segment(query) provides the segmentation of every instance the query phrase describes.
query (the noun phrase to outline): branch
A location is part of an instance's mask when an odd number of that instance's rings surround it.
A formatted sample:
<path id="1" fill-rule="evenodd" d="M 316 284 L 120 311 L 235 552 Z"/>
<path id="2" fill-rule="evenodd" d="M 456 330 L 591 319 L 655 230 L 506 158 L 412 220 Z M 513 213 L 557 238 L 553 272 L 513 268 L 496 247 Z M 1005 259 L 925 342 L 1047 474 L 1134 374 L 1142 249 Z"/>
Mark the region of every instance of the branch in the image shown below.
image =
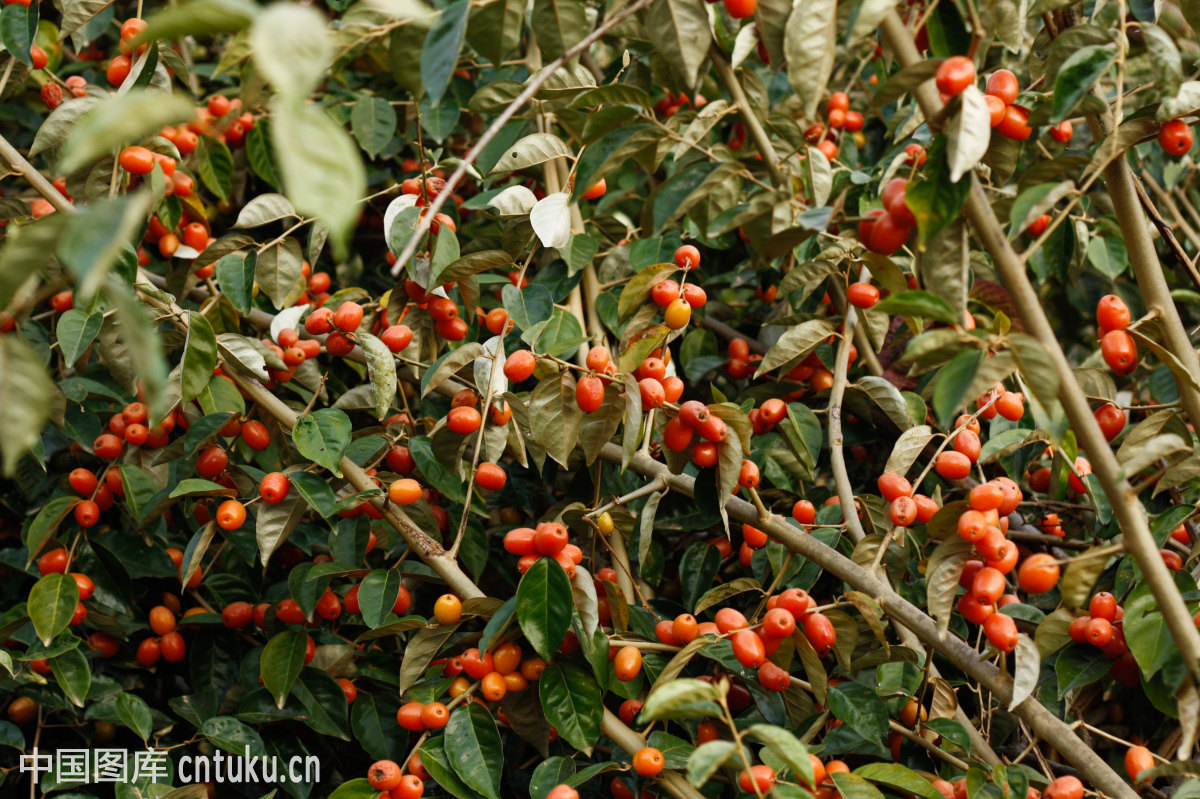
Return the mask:
<path id="1" fill-rule="evenodd" d="M 729 92 L 732 99 L 739 109 L 746 128 L 761 154 L 773 184 L 779 187 L 787 185 L 787 177 L 778 167 L 778 157 L 760 121 L 754 111 L 735 73 L 714 44 L 710 49 L 710 56 L 719 78 Z"/>
<path id="2" fill-rule="evenodd" d="M 1144 509 L 1122 471 L 1090 408 L 1087 398 L 1077 381 L 1024 267 L 1007 238 L 976 176 L 969 177 L 972 183 L 965 205 L 966 215 L 993 261 L 994 266 L 1031 334 L 1035 336 L 1050 357 L 1060 378 L 1059 397 L 1080 445 L 1091 461 L 1093 469 L 1126 537 L 1127 546 L 1146 578 L 1194 680 L 1200 682 L 1200 635 L 1149 530 Z M 881 27 L 886 41 L 903 67 L 922 60 L 911 35 L 894 11 L 884 18 Z M 927 119 L 940 112 L 942 105 L 934 85 L 928 81 L 913 89 Z M 1124 781 L 1119 781 L 1122 792 L 1105 790 L 1116 795 L 1127 795 Z M 1042 736 L 1057 741 L 1058 735 Z"/>
<path id="3" fill-rule="evenodd" d="M 750 352 L 762 355 L 768 351 L 769 347 L 756 339 L 745 335 L 729 325 L 708 315 L 699 318 L 699 324 L 727 341 L 731 341 L 735 339 L 741 339 L 747 342 Z"/>
<path id="4" fill-rule="evenodd" d="M 1200 374 L 1200 358 L 1191 343 L 1170 293 L 1150 232 L 1134 178 L 1126 157 L 1113 159 L 1104 169 L 1105 181 L 1129 256 L 1133 272 L 1148 312 L 1158 311 L 1162 320 L 1163 344 L 1192 375 Z M 1175 377 L 1183 409 L 1192 425 L 1200 425 L 1200 394 L 1187 381 Z M 1088 117 L 1094 132 L 1103 135 L 1111 125 L 1097 117 Z"/>
<path id="5" fill-rule="evenodd" d="M 858 357 L 863 367 L 871 374 L 875 376 L 883 376 L 884 370 L 872 343 L 865 325 L 856 325 L 854 331 L 854 337 L 858 352 Z M 847 301 L 845 289 L 837 280 L 831 280 L 826 284 L 829 286 L 831 295 L 842 308 L 845 314 L 851 307 Z M 864 281 L 870 272 L 865 267 L 861 270 L 859 279 Z"/>
<path id="6" fill-rule="evenodd" d="M 611 739 L 630 755 L 634 754 L 646 745 L 645 740 L 621 721 L 615 714 L 605 708 L 601 726 L 602 733 Z M 677 799 L 704 799 L 703 795 L 688 783 L 677 771 L 662 771 L 657 779 L 659 784 Z"/>
<path id="7" fill-rule="evenodd" d="M 1200 290 L 1200 273 L 1169 225 L 1145 191 L 1143 182 L 1150 186 L 1175 218 L 1176 222 L 1195 246 L 1200 249 L 1200 238 L 1180 212 L 1170 195 L 1155 183 L 1151 177 L 1147 175 L 1140 179 L 1135 178 L 1134 185 L 1141 202 L 1155 227 L 1174 255 L 1181 263 L 1195 287 Z"/>
<path id="8" fill-rule="evenodd" d="M 78 209 L 69 201 L 4 137 L 0 135 L 0 158 L 8 162 L 11 167 L 23 177 L 48 201 L 59 211 L 68 214 L 76 213 Z"/>
<path id="9" fill-rule="evenodd" d="M 558 68 L 589 48 L 592 44 L 625 19 L 649 5 L 652 0 L 634 0 L 612 16 L 559 57 L 543 68 L 493 122 L 464 156 L 426 212 L 420 218 L 416 229 L 399 255 L 392 271 L 393 276 L 399 275 L 404 266 L 415 253 L 418 243 L 429 230 L 437 214 L 453 194 L 455 189 L 478 156 L 503 128 L 528 101 L 532 99 Z"/>
<path id="10" fill-rule="evenodd" d="M 940 653 L 1007 706 L 1012 697 L 1012 679 L 980 656 L 968 643 L 954 636 L 941 636 L 932 618 L 900 596 L 887 581 L 876 576 L 844 555 L 777 516 L 761 522 L 755 505 L 732 495 L 724 505 L 732 519 L 757 525 L 789 550 L 814 562 L 852 588 L 874 597 L 884 611 L 898 623 L 910 629 L 924 644 Z M 1137 799 L 1137 795 L 1123 779 L 1064 723 L 1034 698 L 1028 698 L 1013 710 L 1043 739 L 1053 741 L 1058 748 L 1097 790 L 1115 799 Z M 627 467 L 647 477 L 665 476 L 672 490 L 694 497 L 694 479 L 685 475 L 672 475 L 665 465 L 639 452 Z M 620 463 L 624 454 L 620 445 L 609 443 L 601 451 L 600 456 L 609 462 Z"/>
<path id="11" fill-rule="evenodd" d="M 855 501 L 845 462 L 843 445 L 844 441 L 841 422 L 842 403 L 847 382 L 849 352 L 857 319 L 855 307 L 847 305 L 844 321 L 844 330 L 837 352 L 828 410 L 828 433 L 832 470 L 843 517 L 852 541 L 856 544 L 866 536 L 858 516 Z"/>

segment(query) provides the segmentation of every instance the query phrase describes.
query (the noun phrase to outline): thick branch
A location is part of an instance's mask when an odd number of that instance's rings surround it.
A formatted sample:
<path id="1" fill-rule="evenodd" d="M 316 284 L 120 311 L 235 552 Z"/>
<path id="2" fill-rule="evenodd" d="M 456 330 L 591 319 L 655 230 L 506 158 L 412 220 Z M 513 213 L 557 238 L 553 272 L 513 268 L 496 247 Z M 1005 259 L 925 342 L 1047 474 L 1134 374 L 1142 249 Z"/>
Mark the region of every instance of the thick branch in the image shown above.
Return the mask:
<path id="1" fill-rule="evenodd" d="M 602 733 L 631 755 L 647 745 L 645 740 L 621 721 L 616 715 L 606 708 L 604 712 L 601 727 Z M 686 781 L 680 773 L 673 771 L 663 771 L 658 778 L 659 784 L 677 799 L 704 799 L 703 795 Z"/>
<path id="2" fill-rule="evenodd" d="M 1012 700 L 1012 679 L 983 658 L 966 642 L 956 637 L 939 635 L 935 621 L 918 608 L 899 596 L 888 582 L 779 517 L 773 516 L 763 521 L 754 505 L 735 496 L 724 503 L 731 519 L 754 524 L 791 551 L 813 561 L 852 588 L 873 596 L 887 615 L 917 635 L 923 643 L 940 653 L 1006 705 Z M 1115 799 L 1136 799 L 1137 795 L 1108 765 L 1065 724 L 1035 699 L 1029 698 L 1013 710 L 1043 739 L 1052 741 L 1067 758 L 1088 780 L 1094 788 Z M 685 475 L 672 475 L 665 465 L 639 452 L 630 463 L 629 468 L 650 478 L 665 475 L 672 489 L 694 497 L 694 479 Z M 601 458 L 619 464 L 623 456 L 621 446 L 609 443 L 601 451 Z"/>
<path id="3" fill-rule="evenodd" d="M 1086 396 L 1080 387 L 1023 265 L 1006 238 L 977 178 L 972 174 L 969 178 L 972 182 L 965 206 L 966 216 L 987 250 L 1005 287 L 1009 292 L 1029 332 L 1036 337 L 1051 359 L 1060 378 L 1059 397 L 1082 450 L 1086 453 L 1123 530 L 1127 546 L 1146 578 L 1193 678 L 1200 682 L 1200 635 L 1149 530 L 1144 509 L 1122 471 L 1091 410 Z M 916 63 L 921 59 L 911 35 L 894 11 L 883 19 L 882 28 L 885 39 L 903 67 Z M 942 104 L 932 83 L 927 82 L 913 89 L 927 119 L 941 112 Z"/>
<path id="4" fill-rule="evenodd" d="M 446 554 L 441 545 L 426 534 L 397 506 L 378 497 L 371 501 L 390 525 L 400 533 L 410 547 L 426 563 L 463 599 L 481 597 L 485 595 L 462 570 L 455 559 Z M 225 371 L 237 384 L 261 409 L 275 418 L 288 431 L 295 425 L 297 414 L 273 393 L 256 381 L 242 377 L 233 367 Z M 343 475 L 358 492 L 379 488 L 362 468 L 348 458 L 343 458 L 340 464 Z"/>

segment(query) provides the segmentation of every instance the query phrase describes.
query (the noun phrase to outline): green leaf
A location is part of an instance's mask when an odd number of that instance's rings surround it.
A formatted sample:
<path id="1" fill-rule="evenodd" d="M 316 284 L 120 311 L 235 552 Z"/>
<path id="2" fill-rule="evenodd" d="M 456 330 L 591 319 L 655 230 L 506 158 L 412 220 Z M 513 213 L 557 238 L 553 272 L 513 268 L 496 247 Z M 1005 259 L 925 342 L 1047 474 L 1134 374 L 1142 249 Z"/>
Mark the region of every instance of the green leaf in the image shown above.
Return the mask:
<path id="1" fill-rule="evenodd" d="M 381 626 L 392 612 L 402 585 L 400 572 L 394 569 L 375 569 L 362 580 L 359 591 L 359 604 L 364 621 L 371 629 Z"/>
<path id="2" fill-rule="evenodd" d="M 424 627 L 416 631 L 405 647 L 397 688 L 399 693 L 404 693 L 421 679 L 430 663 L 446 642 L 456 630 L 458 625 L 439 625 L 432 627 Z"/>
<path id="3" fill-rule="evenodd" d="M 645 13 L 645 25 L 662 56 L 683 86 L 690 87 L 697 85 L 701 68 L 707 58 L 711 39 L 711 30 L 702 0 L 654 0 Z"/>
<path id="4" fill-rule="evenodd" d="M 234 226 L 238 228 L 254 228 L 274 222 L 298 216 L 292 202 L 282 195 L 274 193 L 266 193 L 258 196 L 249 201 L 241 208 Z M 254 242 L 247 240 L 246 246 Z"/>
<path id="5" fill-rule="evenodd" d="M 898 763 L 878 763 L 869 763 L 854 770 L 855 775 L 872 782 L 886 785 L 899 791 L 929 799 L 941 799 L 940 794 L 929 781 L 910 769 Z"/>
<path id="6" fill-rule="evenodd" d="M 136 694 L 125 692 L 121 692 L 116 695 L 115 705 L 117 713 L 123 724 L 133 731 L 144 741 L 148 741 L 153 728 L 153 722 L 150 708 L 146 701 Z"/>
<path id="7" fill-rule="evenodd" d="M 940 426 L 945 427 L 970 398 L 967 394 L 975 378 L 976 373 L 986 354 L 984 351 L 971 350 L 958 354 L 938 372 L 934 389 L 932 405 Z"/>
<path id="8" fill-rule="evenodd" d="M 78 707 L 84 707 L 92 682 L 92 675 L 87 658 L 79 648 L 73 648 L 48 660 L 52 673 L 66 697 Z"/>
<path id="9" fill-rule="evenodd" d="M 179 94 L 167 94 L 157 91 L 135 89 L 126 93 L 103 100 L 84 115 L 70 132 L 64 143 L 59 171 L 65 174 L 72 173 L 130 141 L 138 141 L 168 125 L 191 119 L 194 114 L 194 104 Z"/>
<path id="10" fill-rule="evenodd" d="M 762 592 L 762 587 L 758 580 L 751 577 L 742 577 L 719 585 L 706 591 L 696 604 L 694 613 L 699 614 L 711 607 L 718 605 L 739 594 L 754 591 Z"/>
<path id="11" fill-rule="evenodd" d="M 289 307 L 304 290 L 302 271 L 303 257 L 301 246 L 295 239 L 289 237 L 272 243 L 264 249 L 257 252 L 254 265 L 256 282 L 277 309 Z"/>
<path id="12" fill-rule="evenodd" d="M 705 542 L 696 542 L 685 551 L 680 561 L 679 569 L 682 595 L 681 600 L 686 609 L 695 609 L 699 600 L 712 584 L 720 568 L 721 558 L 719 550 Z"/>
<path id="13" fill-rule="evenodd" d="M 357 778 L 341 784 L 329 795 L 329 799 L 376 799 L 381 793 L 373 788 L 366 778 Z"/>
<path id="14" fill-rule="evenodd" d="M 679 270 L 673 263 L 661 263 L 651 265 L 641 270 L 628 281 L 623 288 L 617 304 L 618 318 L 622 321 L 630 317 L 649 300 L 652 287 Z"/>
<path id="15" fill-rule="evenodd" d="M 583 415 L 575 399 L 575 381 L 565 370 L 562 374 L 542 380 L 529 398 L 528 411 L 533 440 L 537 441 L 553 459 L 565 467 L 577 445 Z"/>
<path id="16" fill-rule="evenodd" d="M 399 704 L 394 700 L 381 694 L 377 696 L 361 692 L 351 709 L 351 723 L 354 736 L 366 752 L 373 758 L 403 760 L 409 751 L 408 736 L 407 732 L 397 726 L 395 717 Z"/>
<path id="17" fill-rule="evenodd" d="M 257 260 L 257 252 L 252 250 L 246 253 L 231 253 L 220 258 L 214 265 L 216 278 L 223 295 L 228 298 L 237 310 L 247 314 L 253 306 L 253 291 Z"/>
<path id="18" fill-rule="evenodd" d="M 856 774 L 850 773 L 834 773 L 832 778 L 840 795 L 846 799 L 884 799 L 884 794 L 871 783 Z"/>
<path id="19" fill-rule="evenodd" d="M 721 710 L 717 704 L 719 697 L 716 686 L 700 680 L 686 678 L 657 682 L 646 700 L 638 719 L 640 724 L 662 719 L 676 719 L 720 716 Z"/>
<path id="20" fill-rule="evenodd" d="M 299 679 L 292 685 L 292 693 L 297 697 L 308 712 L 307 725 L 316 732 L 340 738 L 344 740 L 350 740 L 348 718 L 349 706 L 346 701 L 345 694 L 340 684 L 326 672 L 311 668 L 302 670 Z"/>
<path id="21" fill-rule="evenodd" d="M 1010 336 L 1010 347 L 1016 359 L 1021 377 L 1035 399 L 1048 409 L 1053 407 L 1057 401 L 1060 379 L 1058 368 L 1047 351 L 1036 338 L 1027 334 L 1015 333 Z"/>
<path id="22" fill-rule="evenodd" d="M 959 96 L 960 104 L 959 110 L 951 120 L 948 129 L 947 157 L 951 182 L 956 183 L 965 175 L 970 173 L 988 152 L 991 135 L 989 110 L 983 93 L 973 84 L 969 84 Z"/>
<path id="23" fill-rule="evenodd" d="M 560 308 L 554 308 L 550 318 L 528 330 L 522 335 L 522 339 L 528 341 L 537 352 L 559 357 L 565 357 L 575 352 L 587 339 L 578 317 Z"/>
<path id="24" fill-rule="evenodd" d="M 366 193 L 365 167 L 356 147 L 345 130 L 324 111 L 298 101 L 290 103 L 277 98 L 271 105 L 272 115 L 270 130 L 275 163 L 279 171 L 285 193 L 300 214 L 319 219 L 329 230 L 335 256 L 341 258 L 346 255 L 349 239 L 361 213 L 361 199 Z"/>
<path id="25" fill-rule="evenodd" d="M 199 176 L 206 187 L 222 201 L 227 201 L 231 190 L 234 165 L 233 157 L 228 147 L 222 142 L 208 136 L 202 137 L 193 157 Z"/>
<path id="26" fill-rule="evenodd" d="M 461 503 L 465 498 L 465 491 L 462 480 L 443 463 L 433 451 L 432 440 L 426 436 L 419 436 L 409 440 L 409 448 L 420 474 L 438 491 L 456 501 Z"/>
<path id="27" fill-rule="evenodd" d="M 486 271 L 496 269 L 510 270 L 514 268 L 513 263 L 513 257 L 505 250 L 485 250 L 479 252 L 469 253 L 446 265 L 440 273 L 431 276 L 430 285 L 435 287 L 458 281 L 470 276 Z"/>
<path id="28" fill-rule="evenodd" d="M 942 296 L 921 290 L 907 290 L 890 296 L 878 303 L 875 307 L 879 311 L 894 315 L 912 316 L 956 325 L 961 322 L 952 306 Z"/>
<path id="29" fill-rule="evenodd" d="M 505 55 L 515 49 L 520 42 L 524 19 L 525 3 L 520 0 L 495 0 L 473 8 L 468 27 L 467 40 L 475 50 L 489 60 L 494 66 L 499 67 Z M 534 30 L 536 36 L 538 31 L 536 24 Z"/>
<path id="30" fill-rule="evenodd" d="M 179 39 L 187 36 L 201 36 L 237 32 L 248 26 L 253 20 L 258 10 L 254 4 L 237 0 L 191 0 L 175 6 L 166 7 L 149 16 L 147 29 L 136 41 L 165 40 Z M 70 33 L 64 19 L 62 34 Z"/>
<path id="31" fill-rule="evenodd" d="M 375 158 L 391 141 L 396 134 L 397 124 L 396 112 L 388 101 L 380 97 L 363 95 L 352 105 L 350 117 L 352 133 L 362 148 L 371 158 Z"/>
<path id="32" fill-rule="evenodd" d="M 833 70 L 837 40 L 837 0 L 816 0 L 801 7 L 794 6 L 785 27 L 783 44 L 786 60 L 788 81 L 801 102 L 804 118 L 813 118 L 824 94 Z"/>
<path id="33" fill-rule="evenodd" d="M 544 59 L 548 61 L 559 57 L 584 37 L 590 30 L 585 4 L 579 0 L 534 0 L 530 21 L 537 44 L 542 50 Z"/>
<path id="34" fill-rule="evenodd" d="M 387 415 L 396 395 L 397 386 L 395 357 L 391 351 L 380 339 L 368 333 L 358 333 L 357 339 L 366 359 L 374 404 L 377 419 L 381 420 Z"/>
<path id="35" fill-rule="evenodd" d="M 277 707 L 282 709 L 294 683 L 303 667 L 307 640 L 307 634 L 300 630 L 287 630 L 272 637 L 263 650 L 260 662 L 260 674 L 263 684 L 276 700 Z"/>
<path id="36" fill-rule="evenodd" d="M 465 40 L 467 24 L 471 5 L 469 0 L 455 0 L 442 10 L 441 14 L 428 31 L 421 54 L 420 74 L 431 103 L 437 105 L 447 93 Z"/>
<path id="37" fill-rule="evenodd" d="M 698 788 L 702 786 L 729 760 L 736 754 L 737 748 L 735 742 L 717 739 L 707 742 L 696 748 L 688 758 L 687 769 L 687 778 L 690 784 Z"/>
<path id="38" fill-rule="evenodd" d="M 930 58 L 922 60 L 903 68 L 892 75 L 874 94 L 871 99 L 871 108 L 880 108 L 891 103 L 909 93 L 919 85 L 933 78 L 942 63 L 942 59 Z"/>
<path id="39" fill-rule="evenodd" d="M 352 424 L 348 416 L 341 410 L 327 408 L 318 410 L 298 417 L 292 432 L 293 441 L 301 455 L 333 472 L 335 476 L 341 476 L 340 462 L 346 448 L 350 442 L 353 430 Z"/>
<path id="40" fill-rule="evenodd" d="M 68 99 L 48 115 L 39 128 L 29 151 L 30 158 L 57 147 L 77 125 L 79 120 L 101 103 L 101 98 L 89 95 L 85 97 Z"/>
<path id="41" fill-rule="evenodd" d="M 232 716 L 216 716 L 207 719 L 199 726 L 197 733 L 208 739 L 211 743 L 224 750 L 239 757 L 245 756 L 247 746 L 251 755 L 265 755 L 265 750 L 262 739 L 257 731 Z"/>
<path id="42" fill-rule="evenodd" d="M 806 747 L 794 734 L 780 727 L 764 724 L 754 724 L 745 731 L 764 743 L 769 750 L 791 769 L 793 773 L 805 783 L 811 786 L 814 782 L 813 766 Z"/>
<path id="43" fill-rule="evenodd" d="M 6 476 L 12 474 L 22 456 L 40 442 L 41 431 L 53 406 L 56 390 L 54 384 L 47 375 L 41 358 L 30 346 L 14 335 L 0 336 L 0 427 L 6 431 L 0 439 L 0 448 L 3 452 L 3 472 Z"/>
<path id="44" fill-rule="evenodd" d="M 866 686 L 856 682 L 843 682 L 829 686 L 827 697 L 828 706 L 833 715 L 844 722 L 865 740 L 877 742 L 885 740 L 889 731 L 887 707 L 876 693 Z"/>
<path id="45" fill-rule="evenodd" d="M 813 319 L 789 328 L 769 349 L 759 364 L 755 377 L 761 375 L 805 357 L 834 332 L 834 325 L 828 321 Z"/>
<path id="46" fill-rule="evenodd" d="M 660 136 L 658 129 L 651 125 L 641 123 L 620 126 L 606 133 L 590 145 L 581 153 L 577 168 L 576 186 L 591 186 L 626 163 L 630 158 L 648 146 L 659 142 Z M 666 5 L 669 0 L 656 0 L 656 4 L 651 6 L 652 11 L 657 5 Z"/>
<path id="47" fill-rule="evenodd" d="M 1042 183 L 1023 190 L 1014 201 L 1009 215 L 1010 221 L 1010 237 L 1014 238 L 1022 233 L 1042 214 L 1050 210 L 1056 203 L 1076 190 L 1071 180 L 1064 180 L 1057 183 Z"/>
<path id="48" fill-rule="evenodd" d="M 554 663 L 547 667 L 539 683 L 539 692 L 542 706 L 548 720 L 565 740 L 577 749 L 590 755 L 599 736 L 601 722 L 604 714 L 603 695 L 599 685 L 590 673 L 575 665 Z"/>
<path id="49" fill-rule="evenodd" d="M 443 735 L 439 735 L 428 740 L 420 747 L 419 752 L 423 763 L 438 787 L 446 791 L 459 799 L 478 799 L 477 792 L 463 784 L 453 767 L 448 756 L 447 747 L 448 743 Z"/>
<path id="50" fill-rule="evenodd" d="M 1148 584 L 1142 581 L 1124 602 L 1125 616 L 1122 626 L 1129 648 L 1146 679 L 1150 679 L 1169 663 L 1178 663 L 1181 655 Z M 1182 594 L 1195 590 L 1195 584 L 1186 572 L 1175 573 L 1175 581 Z"/>
<path id="51" fill-rule="evenodd" d="M 918 221 L 919 239 L 922 247 L 947 226 L 960 217 L 971 185 L 970 181 L 951 182 L 948 168 L 945 160 L 946 154 L 944 141 L 939 136 L 929 150 L 924 176 L 908 181 L 905 194 L 907 204 Z"/>
<path id="52" fill-rule="evenodd" d="M 79 213 L 72 217 L 57 247 L 57 253 L 79 282 L 77 301 L 90 299 L 101 286 L 107 273 L 118 261 L 124 253 L 131 253 L 129 242 L 139 225 L 143 225 L 151 197 L 145 191 L 112 199 L 105 198 L 92 201 Z"/>
<path id="53" fill-rule="evenodd" d="M 1052 103 L 1050 124 L 1056 124 L 1070 116 L 1077 103 L 1089 92 L 1092 86 L 1109 68 L 1114 62 L 1119 51 L 1116 44 L 1110 43 L 1099 45 L 1091 45 L 1083 47 L 1071 53 L 1062 64 L 1055 79 Z"/>
<path id="54" fill-rule="evenodd" d="M 86 313 L 76 308 L 72 308 L 60 315 L 56 328 L 56 336 L 60 349 L 67 364 L 74 364 L 93 343 L 103 324 L 103 313 Z"/>
<path id="55" fill-rule="evenodd" d="M 252 169 L 260 177 L 271 186 L 278 189 L 281 185 L 270 149 L 270 120 L 262 117 L 255 125 L 246 136 L 246 153 Z"/>
<path id="56" fill-rule="evenodd" d="M 562 157 L 573 157 L 571 149 L 559 137 L 549 133 L 534 133 L 524 137 L 507 148 L 488 174 L 505 173 L 524 169 Z"/>
<path id="57" fill-rule="evenodd" d="M 516 592 L 516 610 L 518 622 L 526 638 L 536 651 L 547 661 L 552 660 L 570 626 L 571 620 L 572 594 L 570 582 L 560 564 L 554 558 L 541 558 L 535 562 L 521 579 Z"/>
<path id="58" fill-rule="evenodd" d="M 711 195 L 714 187 L 731 179 L 740 171 L 740 164 L 720 161 L 703 163 L 680 171 L 661 184 L 654 192 L 652 204 L 652 229 L 660 234 L 667 225 L 686 214 L 691 208 Z M 827 218 L 826 224 L 820 225 L 821 229 L 827 226 Z"/>
<path id="59" fill-rule="evenodd" d="M 433 237 L 432 252 L 429 269 L 431 275 L 439 275 L 452 264 L 459 260 L 461 252 L 456 232 L 447 227 L 441 227 L 438 233 Z M 430 287 L 437 285 L 431 281 Z"/>
<path id="60" fill-rule="evenodd" d="M 187 403 L 198 397 L 210 381 L 218 361 L 216 336 L 208 320 L 198 312 L 188 311 L 188 332 L 183 355 L 181 372 L 183 401 Z"/>
<path id="61" fill-rule="evenodd" d="M 27 611 L 36 632 L 43 644 L 48 647 L 57 635 L 67 628 L 79 602 L 79 590 L 74 578 L 65 574 L 51 573 L 40 578 L 30 591 L 27 606 Z"/>
<path id="62" fill-rule="evenodd" d="M 200 495 L 207 495 L 214 496 L 235 494 L 236 490 L 227 488 L 220 484 L 201 478 L 188 478 L 179 482 L 170 492 L 169 498 L 176 498 L 181 496 Z"/>
<path id="63" fill-rule="evenodd" d="M 38 31 L 39 13 L 39 3 L 31 3 L 24 5 L 15 3 L 4 6 L 0 13 L 0 43 L 18 60 L 27 66 L 32 68 L 31 49 Z"/>
<path id="64" fill-rule="evenodd" d="M 1009 707 L 1010 712 L 1032 695 L 1036 689 L 1041 670 L 1041 660 L 1039 652 L 1032 639 L 1023 633 L 1019 633 L 1014 658 L 1015 664 L 1013 670 L 1013 692 Z"/>
<path id="65" fill-rule="evenodd" d="M 1071 690 L 1093 683 L 1108 673 L 1113 660 L 1094 647 L 1082 645 L 1070 645 L 1059 654 L 1055 662 L 1055 669 L 1058 682 L 1058 699 L 1060 700 Z"/>
<path id="66" fill-rule="evenodd" d="M 576 772 L 574 761 L 569 758 L 561 756 L 554 756 L 540 763 L 534 770 L 530 782 L 530 799 L 545 799 L 550 790 L 570 779 Z"/>
<path id="67" fill-rule="evenodd" d="M 23 532 L 23 542 L 28 551 L 27 565 L 32 563 L 33 559 L 37 557 L 45 543 L 51 538 L 61 523 L 79 502 L 79 498 L 71 496 L 61 496 L 50 501 L 40 510 L 32 522 Z"/>
<path id="68" fill-rule="evenodd" d="M 333 40 L 328 31 L 325 18 L 313 7 L 287 3 L 278 3 L 267 7 L 257 15 L 250 33 L 255 66 L 282 97 L 285 104 L 297 105 L 304 102 L 322 80 L 333 55 Z"/>
<path id="69" fill-rule="evenodd" d="M 490 711 L 479 705 L 473 704 L 454 710 L 445 729 L 445 751 L 448 759 L 455 772 L 465 785 L 489 799 L 499 799 L 499 791 L 503 762 L 502 742 Z"/>

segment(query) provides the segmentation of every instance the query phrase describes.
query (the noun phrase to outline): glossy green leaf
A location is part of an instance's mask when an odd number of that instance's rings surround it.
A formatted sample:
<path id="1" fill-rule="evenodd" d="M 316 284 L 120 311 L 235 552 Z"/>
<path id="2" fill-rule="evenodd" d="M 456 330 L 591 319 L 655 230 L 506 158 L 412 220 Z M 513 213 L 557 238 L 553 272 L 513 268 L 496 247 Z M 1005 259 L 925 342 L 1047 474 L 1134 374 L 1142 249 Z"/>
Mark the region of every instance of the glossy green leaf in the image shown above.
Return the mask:
<path id="1" fill-rule="evenodd" d="M 469 0 L 454 0 L 442 10 L 441 14 L 427 33 L 421 54 L 420 74 L 430 101 L 436 105 L 447 93 L 465 40 L 468 18 L 471 6 Z"/>
<path id="2" fill-rule="evenodd" d="M 538 684 L 542 706 L 547 718 L 565 740 L 577 749 L 590 754 L 598 738 L 604 713 L 603 694 L 600 687 L 592 676 L 576 665 L 552 663 L 544 672 Z"/>
<path id="3" fill-rule="evenodd" d="M 84 708 L 92 683 L 92 675 L 88 659 L 78 647 L 67 651 L 50 659 L 49 663 L 53 676 L 66 697 L 76 706 Z"/>
<path id="4" fill-rule="evenodd" d="M 536 561 L 521 579 L 516 596 L 516 613 L 519 624 L 526 638 L 536 651 L 547 661 L 552 660 L 570 626 L 572 602 L 572 594 L 570 582 L 561 566 L 555 559 L 544 557 Z"/>
<path id="5" fill-rule="evenodd" d="M 276 700 L 278 708 L 282 709 L 291 689 L 303 666 L 307 639 L 307 635 L 302 631 L 291 629 L 273 636 L 268 642 L 263 651 L 260 663 L 260 674 L 264 685 Z"/>
<path id="6" fill-rule="evenodd" d="M 455 772 L 464 784 L 488 799 L 498 799 L 504 759 L 501 739 L 491 714 L 486 708 L 473 703 L 454 710 L 445 729 L 446 755 Z"/>
<path id="7" fill-rule="evenodd" d="M 30 591 L 27 606 L 27 611 L 36 632 L 44 645 L 49 646 L 51 641 L 68 626 L 79 602 L 79 589 L 73 577 L 64 574 L 52 573 L 44 576 L 38 580 Z"/>
<path id="8" fill-rule="evenodd" d="M 326 408 L 299 416 L 292 430 L 293 441 L 301 455 L 333 472 L 337 476 L 341 475 L 340 461 L 346 448 L 350 442 L 353 428 L 349 418 L 345 413 L 339 410 Z"/>
<path id="9" fill-rule="evenodd" d="M 402 585 L 400 572 L 394 569 L 375 569 L 362 579 L 360 586 L 358 599 L 363 618 L 370 628 L 380 627 L 393 610 Z"/>

